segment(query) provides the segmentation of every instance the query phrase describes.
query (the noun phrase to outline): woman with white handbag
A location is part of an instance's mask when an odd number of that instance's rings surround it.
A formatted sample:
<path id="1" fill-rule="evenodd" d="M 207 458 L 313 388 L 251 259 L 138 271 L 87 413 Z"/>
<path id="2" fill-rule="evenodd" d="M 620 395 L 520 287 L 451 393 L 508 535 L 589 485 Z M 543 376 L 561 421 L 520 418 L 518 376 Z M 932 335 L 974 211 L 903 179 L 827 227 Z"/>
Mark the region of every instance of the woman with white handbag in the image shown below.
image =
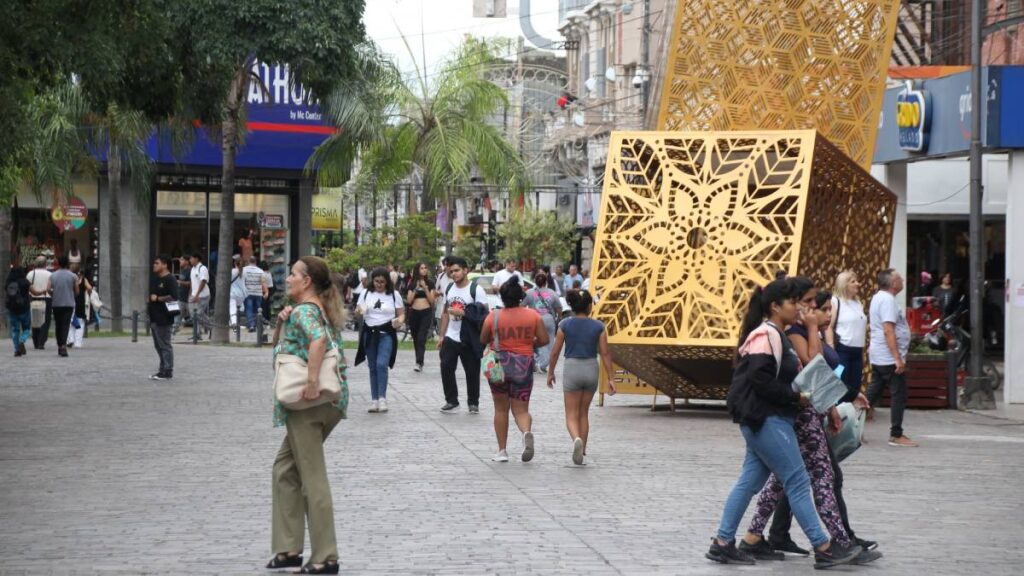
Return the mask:
<path id="1" fill-rule="evenodd" d="M 341 297 L 331 280 L 326 262 L 318 257 L 304 256 L 293 265 L 287 280 L 287 295 L 294 304 L 281 310 L 274 336 L 275 366 L 275 426 L 287 426 L 287 433 L 273 465 L 272 558 L 266 567 L 270 569 L 301 567 L 299 574 L 338 574 L 339 570 L 331 492 L 326 469 L 323 444 L 333 429 L 346 414 L 348 395 L 341 335 L 344 319 Z M 303 566 L 304 530 L 308 519 L 311 547 L 310 561 Z"/>

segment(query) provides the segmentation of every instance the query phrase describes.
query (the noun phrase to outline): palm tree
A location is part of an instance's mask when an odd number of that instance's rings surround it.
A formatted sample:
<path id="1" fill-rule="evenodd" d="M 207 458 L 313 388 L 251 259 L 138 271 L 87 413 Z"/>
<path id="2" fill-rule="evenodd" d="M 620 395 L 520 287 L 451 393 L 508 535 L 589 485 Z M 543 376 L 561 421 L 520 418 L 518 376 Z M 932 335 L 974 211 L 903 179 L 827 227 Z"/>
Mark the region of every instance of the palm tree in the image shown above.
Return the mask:
<path id="1" fill-rule="evenodd" d="M 364 82 L 343 92 L 335 92 L 327 100 L 328 115 L 340 131 L 323 143 L 312 156 L 310 166 L 318 169 L 320 180 L 336 184 L 339 177 L 348 176 L 352 163 L 358 155 L 361 165 L 359 178 L 371 178 L 377 187 L 386 187 L 412 175 L 423 182 L 422 211 L 428 211 L 433 201 L 448 202 L 451 189 L 470 180 L 474 169 L 491 182 L 507 185 L 519 193 L 527 186 L 525 167 L 514 147 L 491 121 L 496 113 L 509 103 L 503 89 L 482 77 L 483 68 L 496 61 L 497 46 L 468 36 L 431 78 L 418 63 L 411 82 L 395 79 L 392 66 L 385 66 L 385 74 L 364 76 Z M 410 197 L 409 210 L 415 209 Z M 367 114 L 377 109 L 384 113 Z"/>
<path id="2" fill-rule="evenodd" d="M 74 175 L 79 174 L 95 174 L 97 163 L 88 152 L 88 137 L 82 126 L 88 114 L 88 105 L 79 88 L 68 81 L 35 96 L 28 108 L 28 117 L 24 124 L 28 136 L 26 147 L 20 153 L 16 162 L 5 167 L 3 177 L 4 200 L 0 202 L 0 268 L 5 275 L 11 264 L 11 208 L 19 189 L 25 186 L 41 201 L 49 193 L 54 201 L 65 199 L 72 194 Z M 5 291 L 0 297 L 0 307 L 6 296 Z"/>

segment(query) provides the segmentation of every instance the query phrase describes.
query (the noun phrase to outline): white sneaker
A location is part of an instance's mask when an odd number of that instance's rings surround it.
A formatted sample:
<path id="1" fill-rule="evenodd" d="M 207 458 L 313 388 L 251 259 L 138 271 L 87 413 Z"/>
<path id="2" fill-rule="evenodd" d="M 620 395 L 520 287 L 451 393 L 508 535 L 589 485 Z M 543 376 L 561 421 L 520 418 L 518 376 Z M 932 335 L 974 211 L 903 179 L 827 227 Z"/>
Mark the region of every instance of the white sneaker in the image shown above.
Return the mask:
<path id="1" fill-rule="evenodd" d="M 528 462 L 532 460 L 534 456 L 534 437 L 532 431 L 526 431 L 523 436 L 524 449 L 522 455 L 522 462 Z"/>
<path id="2" fill-rule="evenodd" d="M 380 412 L 380 408 L 379 401 L 372 401 L 370 406 L 368 410 L 368 413 L 376 413 Z"/>
<path id="3" fill-rule="evenodd" d="M 417 373 L 422 371 L 422 365 L 418 364 L 417 363 L 414 367 L 414 372 L 418 372 Z"/>
<path id="4" fill-rule="evenodd" d="M 509 458 L 506 450 L 499 450 L 495 456 L 493 456 L 491 460 L 495 462 L 508 462 Z"/>
<path id="5" fill-rule="evenodd" d="M 379 412 L 387 412 L 388 408 L 386 398 L 381 397 L 379 400 Z"/>
<path id="6" fill-rule="evenodd" d="M 583 442 L 581 438 L 577 437 L 574 441 L 573 445 L 573 449 L 572 458 L 574 464 L 579 465 L 583 465 L 584 461 L 583 448 Z"/>

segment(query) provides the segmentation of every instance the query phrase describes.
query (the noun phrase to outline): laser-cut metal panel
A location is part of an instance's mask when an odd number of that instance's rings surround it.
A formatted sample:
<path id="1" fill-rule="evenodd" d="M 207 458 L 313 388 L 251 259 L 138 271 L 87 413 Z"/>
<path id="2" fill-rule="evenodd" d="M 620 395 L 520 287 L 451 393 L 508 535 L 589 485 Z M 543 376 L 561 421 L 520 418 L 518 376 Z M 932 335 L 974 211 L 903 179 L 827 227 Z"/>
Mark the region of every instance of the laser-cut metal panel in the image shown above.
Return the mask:
<path id="1" fill-rule="evenodd" d="M 618 364 L 671 397 L 723 399 L 741 320 L 753 287 L 771 281 L 779 270 L 810 275 L 827 287 L 839 271 L 849 266 L 867 276 L 888 262 L 896 197 L 815 131 L 743 131 L 739 132 L 615 132 L 611 136 L 591 282 L 600 299 L 593 314 L 607 325 L 609 341 Z"/>
<path id="2" fill-rule="evenodd" d="M 691 130 L 816 129 L 863 168 L 870 168 L 900 0 L 679 0 L 662 89 L 658 126 L 661 130 Z"/>

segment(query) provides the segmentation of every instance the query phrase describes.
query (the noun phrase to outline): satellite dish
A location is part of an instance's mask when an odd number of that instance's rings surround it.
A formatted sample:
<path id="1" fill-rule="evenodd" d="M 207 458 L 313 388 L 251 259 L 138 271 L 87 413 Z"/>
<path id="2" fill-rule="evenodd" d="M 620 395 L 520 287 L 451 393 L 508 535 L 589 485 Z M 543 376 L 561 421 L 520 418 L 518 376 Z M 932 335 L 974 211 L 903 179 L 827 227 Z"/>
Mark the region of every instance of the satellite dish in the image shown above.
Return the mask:
<path id="1" fill-rule="evenodd" d="M 615 82 L 616 78 L 616 72 L 614 66 L 606 68 L 608 69 L 605 72 L 605 77 L 608 82 Z"/>
<path id="2" fill-rule="evenodd" d="M 586 88 L 589 92 L 593 92 L 596 88 L 596 79 L 593 77 L 591 77 L 586 80 L 584 84 Z"/>
<path id="3" fill-rule="evenodd" d="M 585 117 L 582 111 L 577 111 L 573 116 L 573 123 L 582 128 L 585 124 Z"/>

